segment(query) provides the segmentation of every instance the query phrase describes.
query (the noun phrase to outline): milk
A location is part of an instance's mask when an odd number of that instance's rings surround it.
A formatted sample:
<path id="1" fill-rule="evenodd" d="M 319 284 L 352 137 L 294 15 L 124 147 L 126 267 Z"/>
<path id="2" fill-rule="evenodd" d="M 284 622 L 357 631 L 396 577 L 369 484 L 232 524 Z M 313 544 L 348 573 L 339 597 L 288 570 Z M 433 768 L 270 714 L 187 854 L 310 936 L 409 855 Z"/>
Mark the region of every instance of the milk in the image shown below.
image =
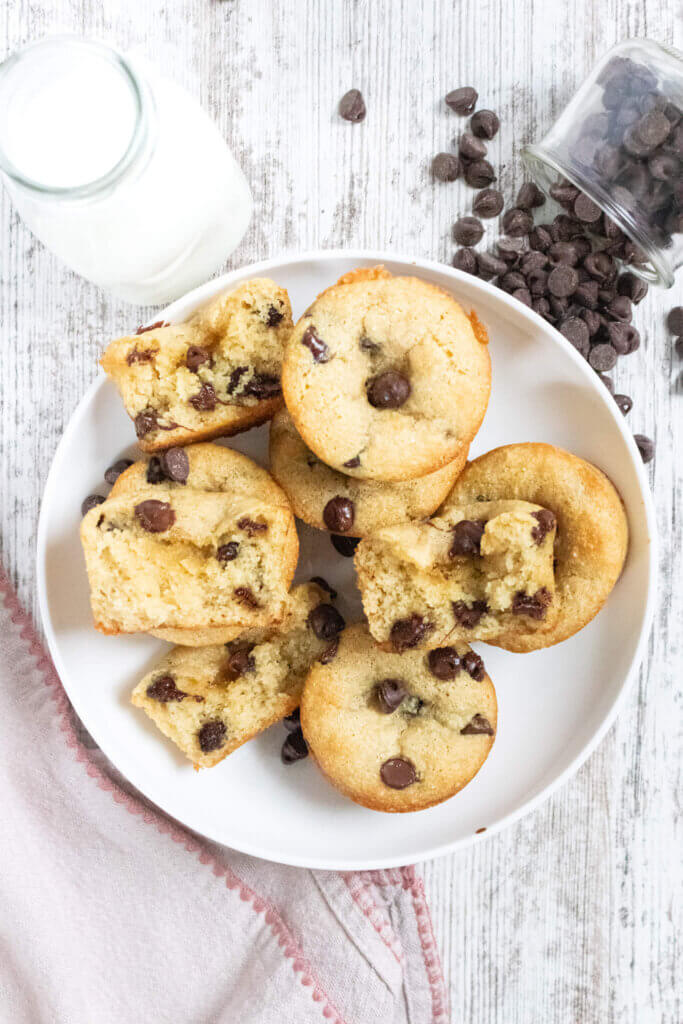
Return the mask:
<path id="1" fill-rule="evenodd" d="M 174 83 L 145 68 L 123 64 L 114 52 L 86 41 L 58 39 L 38 44 L 21 53 L 13 66 L 0 68 L 0 164 L 15 177 L 4 179 L 20 214 L 39 239 L 78 273 L 127 301 L 143 304 L 167 303 L 206 279 L 238 245 L 247 228 L 252 212 L 251 192 L 245 178 L 217 128 L 191 96 Z"/>

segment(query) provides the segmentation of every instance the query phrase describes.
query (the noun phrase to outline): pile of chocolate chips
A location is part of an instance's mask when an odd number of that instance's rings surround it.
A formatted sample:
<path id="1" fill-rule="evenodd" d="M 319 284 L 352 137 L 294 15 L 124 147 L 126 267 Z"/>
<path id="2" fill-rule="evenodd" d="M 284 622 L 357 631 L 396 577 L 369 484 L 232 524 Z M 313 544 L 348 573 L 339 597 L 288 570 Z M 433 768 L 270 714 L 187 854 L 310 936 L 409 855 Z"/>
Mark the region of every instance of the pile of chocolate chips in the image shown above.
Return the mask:
<path id="1" fill-rule="evenodd" d="M 596 371 L 625 415 L 633 408 L 630 396 L 616 393 L 608 373 L 620 357 L 634 352 L 640 345 L 640 334 L 632 325 L 633 309 L 647 294 L 648 285 L 624 266 L 642 264 L 644 257 L 637 247 L 593 201 L 567 180 L 560 180 L 550 192 L 563 211 L 547 222 L 534 223 L 534 211 L 546 204 L 545 196 L 532 181 L 522 184 L 514 204 L 502 216 L 503 237 L 498 240 L 494 251 L 475 251 L 474 247 L 484 235 L 481 219 L 498 216 L 504 209 L 503 193 L 491 186 L 497 175 L 486 157 L 485 141 L 495 137 L 500 123 L 494 111 L 475 110 L 478 94 L 472 87 L 462 87 L 446 95 L 446 104 L 461 116 L 471 114 L 470 131 L 463 133 L 458 141 L 458 154 L 438 154 L 431 163 L 434 176 L 441 180 L 453 181 L 462 174 L 469 185 L 480 190 L 472 203 L 475 216 L 461 217 L 453 227 L 454 240 L 461 246 L 453 256 L 454 267 L 491 282 L 531 308 L 559 330 Z M 655 453 L 652 441 L 643 435 L 634 435 L 644 461 L 650 461 Z"/>

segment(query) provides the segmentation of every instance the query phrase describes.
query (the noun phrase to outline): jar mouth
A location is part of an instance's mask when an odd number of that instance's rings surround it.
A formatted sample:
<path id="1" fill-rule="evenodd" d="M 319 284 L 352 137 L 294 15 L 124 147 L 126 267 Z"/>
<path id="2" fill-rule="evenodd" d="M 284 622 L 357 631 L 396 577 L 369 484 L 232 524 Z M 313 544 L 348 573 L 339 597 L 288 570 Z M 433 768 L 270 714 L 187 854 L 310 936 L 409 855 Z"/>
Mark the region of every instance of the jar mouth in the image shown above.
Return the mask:
<path id="1" fill-rule="evenodd" d="M 670 288 L 674 283 L 674 273 L 668 261 L 662 256 L 662 252 L 650 238 L 640 230 L 627 211 L 615 204 L 609 193 L 596 182 L 587 180 L 573 167 L 566 165 L 563 160 L 541 145 L 526 145 L 522 151 L 522 159 L 533 177 L 547 195 L 550 195 L 550 186 L 554 183 L 551 177 L 550 171 L 566 179 L 583 192 L 606 213 L 629 238 L 646 256 L 648 261 L 645 265 L 630 264 L 628 268 L 632 273 L 651 283 Z"/>
<path id="2" fill-rule="evenodd" d="M 73 35 L 59 35 L 48 37 L 30 44 L 13 54 L 0 64 L 0 90 L 6 77 L 22 63 L 39 55 L 41 50 L 47 50 L 60 45 L 82 49 L 105 60 L 119 72 L 129 91 L 133 106 L 133 126 L 129 140 L 122 154 L 105 173 L 83 183 L 62 186 L 47 184 L 22 172 L 11 159 L 0 141 L 0 170 L 17 185 L 26 190 L 42 196 L 67 199 L 78 199 L 91 197 L 108 190 L 135 164 L 145 147 L 150 119 L 151 99 L 130 63 L 122 54 L 105 44 Z"/>

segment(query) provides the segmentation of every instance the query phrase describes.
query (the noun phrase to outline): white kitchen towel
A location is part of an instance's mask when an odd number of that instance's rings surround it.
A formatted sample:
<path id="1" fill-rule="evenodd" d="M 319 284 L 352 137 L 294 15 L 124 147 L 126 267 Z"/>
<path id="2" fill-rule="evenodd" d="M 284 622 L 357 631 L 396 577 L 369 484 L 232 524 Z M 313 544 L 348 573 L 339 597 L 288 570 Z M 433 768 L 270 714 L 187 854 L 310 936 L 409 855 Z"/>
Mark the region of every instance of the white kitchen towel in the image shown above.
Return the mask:
<path id="1" fill-rule="evenodd" d="M 448 1024 L 447 998 L 422 881 L 413 867 L 362 873 L 319 872 L 285 867 L 248 857 L 201 839 L 161 813 L 127 784 L 94 744 L 74 714 L 52 664 L 0 568 L 0 1020 L 4 1024 L 210 1024 L 375 1024 Z"/>

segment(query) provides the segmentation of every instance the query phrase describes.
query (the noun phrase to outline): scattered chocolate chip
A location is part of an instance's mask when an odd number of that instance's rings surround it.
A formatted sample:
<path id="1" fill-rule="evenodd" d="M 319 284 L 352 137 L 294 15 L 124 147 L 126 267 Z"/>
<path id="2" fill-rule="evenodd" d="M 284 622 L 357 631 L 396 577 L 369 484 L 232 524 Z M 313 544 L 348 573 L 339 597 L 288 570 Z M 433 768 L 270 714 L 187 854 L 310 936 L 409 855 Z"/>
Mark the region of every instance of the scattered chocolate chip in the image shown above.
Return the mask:
<path id="1" fill-rule="evenodd" d="M 308 757 L 308 746 L 301 730 L 301 728 L 290 733 L 283 743 L 281 750 L 281 760 L 286 765 L 290 765 Z"/>
<path id="2" fill-rule="evenodd" d="M 563 263 L 555 267 L 548 275 L 548 290 L 555 297 L 562 298 L 570 296 L 574 293 L 579 283 L 579 279 L 577 271 L 572 267 Z"/>
<path id="3" fill-rule="evenodd" d="M 333 601 L 337 596 L 337 592 L 322 576 L 315 576 L 311 578 L 310 582 L 315 584 L 328 593 Z"/>
<path id="4" fill-rule="evenodd" d="M 641 434 L 635 434 L 634 438 L 643 462 L 648 463 L 653 459 L 655 451 L 654 442 L 646 436 Z"/>
<path id="5" fill-rule="evenodd" d="M 235 599 L 241 604 L 247 607 L 254 609 L 261 607 L 257 599 L 250 588 L 245 586 L 238 586 L 233 592 Z"/>
<path id="6" fill-rule="evenodd" d="M 366 106 L 361 92 L 357 89 L 351 89 L 344 94 L 339 102 L 338 109 L 340 116 L 344 119 L 352 123 L 358 123 L 363 121 L 366 116 Z"/>
<path id="7" fill-rule="evenodd" d="M 580 221 L 587 224 L 594 224 L 601 218 L 602 212 L 601 208 L 586 195 L 584 193 L 580 193 L 575 200 L 573 206 L 574 216 Z"/>
<path id="8" fill-rule="evenodd" d="M 346 624 L 344 619 L 337 609 L 330 604 L 322 603 L 315 608 L 310 612 L 307 620 L 310 627 L 317 638 L 321 640 L 331 640 L 338 636 L 344 629 Z"/>
<path id="9" fill-rule="evenodd" d="M 399 707 L 408 692 L 401 680 L 393 678 L 386 678 L 377 683 L 374 690 L 379 710 L 386 714 L 391 714 Z"/>
<path id="10" fill-rule="evenodd" d="M 465 179 L 468 185 L 474 188 L 479 189 L 489 186 L 496 178 L 496 174 L 490 162 L 484 159 L 472 161 L 465 169 Z"/>
<path id="11" fill-rule="evenodd" d="M 288 732 L 295 732 L 301 728 L 300 721 L 300 708 L 297 707 L 292 713 L 283 719 L 283 725 Z"/>
<path id="12" fill-rule="evenodd" d="M 237 523 L 238 528 L 244 531 L 251 538 L 257 534 L 268 531 L 268 527 L 266 523 L 256 521 L 247 516 L 244 516 L 239 519 Z"/>
<path id="13" fill-rule="evenodd" d="M 519 271 L 511 270 L 506 273 L 499 279 L 498 284 L 499 287 L 509 293 L 511 293 L 520 288 L 526 287 L 526 279 Z"/>
<path id="14" fill-rule="evenodd" d="M 622 414 L 626 415 L 631 411 L 633 404 L 632 400 L 627 394 L 615 394 L 614 399 Z"/>
<path id="15" fill-rule="evenodd" d="M 479 139 L 469 132 L 466 132 L 461 135 L 458 145 L 459 152 L 462 158 L 466 161 L 475 161 L 480 160 L 486 156 L 487 150 L 486 145 Z"/>
<path id="16" fill-rule="evenodd" d="M 406 788 L 413 784 L 417 781 L 417 773 L 415 767 L 411 761 L 400 757 L 387 759 L 382 765 L 380 769 L 380 776 L 385 785 L 393 789 L 401 790 Z"/>
<path id="17" fill-rule="evenodd" d="M 190 345 L 186 353 L 185 362 L 186 367 L 192 372 L 196 373 L 201 366 L 210 361 L 211 357 L 209 351 L 202 347 L 195 345 Z"/>
<path id="18" fill-rule="evenodd" d="M 278 309 L 273 305 L 269 305 L 266 318 L 266 326 L 273 328 L 280 324 L 284 317 L 284 313 Z"/>
<path id="19" fill-rule="evenodd" d="M 543 586 L 532 595 L 527 594 L 522 591 L 517 592 L 514 596 L 512 607 L 512 614 L 517 615 L 525 615 L 536 620 L 542 620 L 546 616 L 548 607 L 552 601 L 551 593 Z"/>
<path id="20" fill-rule="evenodd" d="M 184 449 L 178 447 L 174 447 L 163 452 L 160 457 L 160 465 L 166 477 L 171 481 L 183 484 L 187 482 L 189 471 L 189 460 L 187 454 Z"/>
<path id="21" fill-rule="evenodd" d="M 339 640 L 337 637 L 320 655 L 318 659 L 319 663 L 323 665 L 329 664 L 337 655 L 339 646 Z"/>
<path id="22" fill-rule="evenodd" d="M 156 485 L 162 482 L 166 479 L 160 458 L 157 456 L 152 456 L 148 462 L 146 474 L 146 480 L 148 483 Z"/>
<path id="23" fill-rule="evenodd" d="M 595 309 L 598 303 L 598 282 L 594 280 L 582 281 L 577 288 L 573 296 L 573 302 L 587 309 Z"/>
<path id="24" fill-rule="evenodd" d="M 488 735 L 494 735 L 494 731 L 488 720 L 483 716 L 479 714 L 475 714 L 471 720 L 461 731 L 461 735 L 477 735 L 481 734 Z"/>
<path id="25" fill-rule="evenodd" d="M 511 293 L 512 297 L 530 307 L 532 304 L 532 297 L 530 291 L 526 288 L 520 288 L 515 290 Z"/>
<path id="26" fill-rule="evenodd" d="M 519 190 L 516 201 L 516 207 L 525 210 L 530 210 L 539 207 L 545 204 L 545 196 L 535 183 L 530 181 L 523 183 Z"/>
<path id="27" fill-rule="evenodd" d="M 451 91 L 446 95 L 445 100 L 446 104 L 459 115 L 464 116 L 471 114 L 475 107 L 478 97 L 477 91 L 471 87 L 461 87 Z"/>
<path id="28" fill-rule="evenodd" d="M 470 629 L 475 627 L 479 622 L 482 617 L 488 610 L 488 606 L 486 601 L 475 601 L 469 606 L 463 599 L 452 603 L 452 609 L 455 621 L 464 628 Z"/>
<path id="29" fill-rule="evenodd" d="M 409 381 L 401 372 L 389 370 L 370 380 L 365 384 L 369 403 L 375 408 L 382 409 L 397 409 L 404 405 L 411 393 L 411 386 Z"/>
<path id="30" fill-rule="evenodd" d="M 445 152 L 440 152 L 432 159 L 431 169 L 433 177 L 442 182 L 450 182 L 454 181 L 459 177 L 461 169 L 460 159 L 453 154 Z"/>
<path id="31" fill-rule="evenodd" d="M 199 745 L 203 753 L 209 753 L 222 747 L 225 743 L 227 732 L 226 725 L 220 720 L 211 720 L 204 723 L 197 734 Z"/>
<path id="32" fill-rule="evenodd" d="M 343 463 L 343 467 L 349 469 L 353 469 L 359 467 L 361 463 L 360 456 L 357 455 Z"/>
<path id="33" fill-rule="evenodd" d="M 618 277 L 617 286 L 618 294 L 627 296 L 634 304 L 639 304 L 647 294 L 648 290 L 648 284 L 643 280 L 630 272 L 625 272 Z"/>
<path id="34" fill-rule="evenodd" d="M 156 412 L 149 410 L 138 413 L 134 421 L 135 430 L 138 438 L 142 438 L 152 431 L 157 429 L 158 425 Z"/>
<path id="35" fill-rule="evenodd" d="M 150 331 L 169 326 L 168 322 L 160 320 L 153 323 L 148 326 L 141 326 L 137 328 L 135 334 L 139 336 Z"/>
<path id="36" fill-rule="evenodd" d="M 453 235 L 454 239 L 459 245 L 468 247 L 476 245 L 481 239 L 484 233 L 483 227 L 480 221 L 474 217 L 468 216 L 459 219 L 453 226 Z"/>
<path id="37" fill-rule="evenodd" d="M 156 352 L 148 349 L 138 349 L 137 344 L 126 354 L 126 361 L 127 365 L 131 366 L 134 364 L 146 363 L 152 361 Z"/>
<path id="38" fill-rule="evenodd" d="M 631 300 L 625 295 L 616 295 L 609 303 L 606 310 L 612 318 L 625 322 L 630 322 L 632 318 L 632 307 Z"/>
<path id="39" fill-rule="evenodd" d="M 549 192 L 550 196 L 563 207 L 567 208 L 571 207 L 579 194 L 579 190 L 574 186 L 568 183 L 564 183 L 560 182 L 555 184 L 550 187 Z"/>
<path id="40" fill-rule="evenodd" d="M 256 666 L 255 659 L 252 654 L 255 645 L 251 643 L 240 641 L 236 641 L 229 646 L 229 652 L 225 668 L 225 677 L 227 681 L 233 681 L 248 673 L 253 672 Z"/>
<path id="41" fill-rule="evenodd" d="M 427 634 L 432 631 L 433 625 L 425 621 L 421 615 L 415 613 L 408 617 L 394 622 L 390 632 L 390 639 L 394 650 L 399 653 L 418 646 Z"/>
<path id="42" fill-rule="evenodd" d="M 150 698 L 160 703 L 181 702 L 189 695 L 177 687 L 174 679 L 170 674 L 159 677 L 148 686 L 146 690 L 146 695 Z"/>
<path id="43" fill-rule="evenodd" d="M 610 393 L 610 394 L 614 394 L 614 386 L 612 381 L 610 377 L 603 373 L 598 373 L 597 375 L 600 380 Z"/>
<path id="44" fill-rule="evenodd" d="M 498 131 L 500 126 L 500 122 L 498 117 L 495 112 L 487 109 L 476 110 L 470 121 L 470 127 L 473 134 L 479 138 L 483 138 L 490 140 L 494 138 Z"/>
<path id="45" fill-rule="evenodd" d="M 313 357 L 314 363 L 327 363 L 331 357 L 330 351 L 326 343 L 317 336 L 314 326 L 310 325 L 306 330 L 302 336 L 301 343 L 309 349 Z"/>
<path id="46" fill-rule="evenodd" d="M 616 267 L 614 261 L 607 253 L 599 251 L 588 255 L 584 260 L 583 265 L 587 272 L 593 277 L 602 282 L 606 281 L 612 278 L 616 272 Z"/>
<path id="47" fill-rule="evenodd" d="M 361 539 L 333 534 L 330 538 L 332 545 L 339 554 L 344 557 L 353 557 L 356 548 Z"/>
<path id="48" fill-rule="evenodd" d="M 586 359 L 590 348 L 590 334 L 589 329 L 584 320 L 577 317 L 569 317 L 562 321 L 559 328 L 560 332 L 577 350 Z"/>
<path id="49" fill-rule="evenodd" d="M 667 317 L 667 327 L 672 334 L 680 336 L 683 335 L 683 306 L 676 306 L 671 309 Z"/>
<path id="50" fill-rule="evenodd" d="M 526 210 L 518 208 L 514 208 L 507 211 L 504 215 L 502 221 L 503 229 L 508 236 L 515 237 L 527 236 L 533 225 L 533 220 L 531 214 Z"/>
<path id="51" fill-rule="evenodd" d="M 588 359 L 589 363 L 596 371 L 603 372 L 609 371 L 616 365 L 617 359 L 617 354 L 612 345 L 605 343 L 596 344 L 591 350 Z"/>
<path id="52" fill-rule="evenodd" d="M 477 258 L 477 266 L 479 274 L 486 279 L 506 273 L 507 269 L 507 265 L 505 261 L 487 252 L 480 252 L 476 254 Z"/>
<path id="53" fill-rule="evenodd" d="M 473 211 L 480 217 L 486 219 L 490 219 L 500 214 L 504 205 L 504 201 L 502 193 L 498 189 L 485 188 L 477 193 L 473 202 Z"/>
<path id="54" fill-rule="evenodd" d="M 134 515 L 144 530 L 151 533 L 159 533 L 164 532 L 172 527 L 175 521 L 175 513 L 169 503 L 152 499 L 148 499 L 135 506 Z"/>
<path id="55" fill-rule="evenodd" d="M 432 649 L 428 655 L 428 666 L 431 673 L 441 680 L 450 680 L 454 678 L 461 669 L 461 660 L 453 646 Z"/>
<path id="56" fill-rule="evenodd" d="M 482 681 L 486 675 L 483 661 L 481 657 L 473 651 L 468 651 L 461 659 L 462 668 L 476 681 Z"/>
<path id="57" fill-rule="evenodd" d="M 107 469 L 104 474 L 104 479 L 106 483 L 113 485 L 121 474 L 133 464 L 133 460 L 127 459 L 119 459 Z"/>
<path id="58" fill-rule="evenodd" d="M 224 564 L 236 559 L 239 551 L 239 543 L 235 541 L 231 541 L 217 548 L 216 557 L 218 561 Z"/>
<path id="59" fill-rule="evenodd" d="M 355 509 L 354 502 L 347 498 L 340 496 L 336 496 L 327 502 L 323 510 L 323 520 L 327 529 L 335 533 L 347 533 L 353 526 L 355 515 Z"/>
<path id="60" fill-rule="evenodd" d="M 619 321 L 607 323 L 605 330 L 610 343 L 618 355 L 628 354 L 631 350 L 632 338 L 632 332 L 636 331 L 630 325 Z"/>
<path id="61" fill-rule="evenodd" d="M 477 271 L 477 257 L 475 252 L 470 248 L 461 248 L 454 254 L 452 262 L 453 267 L 469 274 L 476 275 Z"/>
<path id="62" fill-rule="evenodd" d="M 538 525 L 532 528 L 531 535 L 539 547 L 542 544 L 545 538 L 556 526 L 556 518 L 552 511 L 546 509 L 542 509 L 537 511 L 532 512 L 532 517 L 537 520 Z"/>
<path id="63" fill-rule="evenodd" d="M 652 149 L 658 146 L 666 140 L 670 133 L 672 128 L 671 123 L 665 114 L 658 110 L 653 110 L 643 115 L 636 124 L 635 129 L 639 138 L 646 147 Z"/>
<path id="64" fill-rule="evenodd" d="M 482 520 L 462 520 L 453 526 L 452 535 L 452 542 L 449 552 L 449 557 L 480 555 L 480 545 L 484 532 L 486 523 Z"/>
<path id="65" fill-rule="evenodd" d="M 91 494 L 84 499 L 81 505 L 81 513 L 83 517 L 92 509 L 96 507 L 106 500 L 103 496 L 96 494 Z"/>
<path id="66" fill-rule="evenodd" d="M 476 830 L 475 831 L 475 835 L 478 835 L 483 833 L 487 831 L 486 827 L 481 827 Z"/>
<path id="67" fill-rule="evenodd" d="M 551 234 L 546 227 L 539 225 L 532 230 L 529 234 L 529 244 L 531 249 L 542 253 L 547 252 L 551 245 L 553 240 Z"/>
<path id="68" fill-rule="evenodd" d="M 205 382 L 197 393 L 188 399 L 189 403 L 196 410 L 200 412 L 214 411 L 217 402 L 215 390 L 211 383 Z"/>

